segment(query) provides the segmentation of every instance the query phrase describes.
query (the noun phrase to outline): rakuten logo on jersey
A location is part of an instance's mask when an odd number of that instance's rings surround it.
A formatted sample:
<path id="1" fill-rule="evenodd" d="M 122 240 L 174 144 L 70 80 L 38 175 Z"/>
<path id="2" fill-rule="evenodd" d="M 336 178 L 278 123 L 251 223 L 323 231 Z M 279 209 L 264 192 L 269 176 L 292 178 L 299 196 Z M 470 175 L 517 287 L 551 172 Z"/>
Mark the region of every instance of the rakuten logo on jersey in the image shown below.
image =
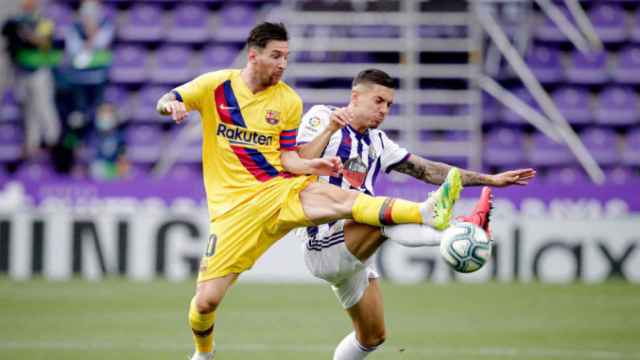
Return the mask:
<path id="1" fill-rule="evenodd" d="M 273 136 L 268 136 L 259 134 L 255 132 L 242 128 L 236 127 L 234 128 L 230 127 L 223 123 L 219 123 L 217 130 L 217 135 L 226 138 L 229 142 L 234 144 L 251 145 L 259 145 L 268 146 L 273 144 Z"/>

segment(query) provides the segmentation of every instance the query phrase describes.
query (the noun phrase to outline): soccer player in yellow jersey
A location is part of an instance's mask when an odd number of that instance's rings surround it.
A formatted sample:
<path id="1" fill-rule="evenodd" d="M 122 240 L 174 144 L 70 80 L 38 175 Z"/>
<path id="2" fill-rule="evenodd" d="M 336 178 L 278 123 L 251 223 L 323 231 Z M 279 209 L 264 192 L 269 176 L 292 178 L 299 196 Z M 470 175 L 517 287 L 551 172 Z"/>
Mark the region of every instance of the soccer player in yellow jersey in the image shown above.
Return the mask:
<path id="1" fill-rule="evenodd" d="M 460 173 L 455 168 L 443 185 L 423 203 L 368 195 L 315 181 L 318 175 L 337 175 L 342 166 L 338 157 L 303 159 L 298 155 L 296 145 L 297 128 L 301 118 L 302 102 L 297 93 L 280 80 L 286 68 L 289 51 L 287 32 L 283 24 L 263 23 L 253 28 L 247 40 L 247 64 L 242 70 L 221 70 L 204 74 L 164 95 L 158 102 L 157 109 L 162 115 L 169 115 L 180 124 L 191 110 L 201 113 L 203 132 L 203 173 L 211 221 L 209 242 L 201 262 L 196 293 L 190 304 L 189 319 L 196 348 L 193 360 L 213 359 L 214 353 L 213 332 L 217 308 L 228 289 L 241 273 L 249 269 L 270 246 L 294 228 L 321 224 L 341 219 L 352 219 L 357 222 L 376 226 L 406 223 L 426 223 L 440 230 L 448 226 L 452 207 L 461 189 Z"/>

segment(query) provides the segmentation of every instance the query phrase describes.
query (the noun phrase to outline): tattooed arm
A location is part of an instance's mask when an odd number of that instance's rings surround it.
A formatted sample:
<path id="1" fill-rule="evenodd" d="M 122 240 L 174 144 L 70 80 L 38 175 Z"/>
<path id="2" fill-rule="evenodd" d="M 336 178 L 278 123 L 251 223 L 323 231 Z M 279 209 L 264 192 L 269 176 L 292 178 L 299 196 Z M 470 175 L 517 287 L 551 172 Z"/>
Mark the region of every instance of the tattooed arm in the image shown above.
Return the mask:
<path id="1" fill-rule="evenodd" d="M 439 185 L 443 182 L 452 166 L 439 162 L 428 160 L 412 154 L 407 160 L 391 167 L 394 170 L 409 175 L 415 178 L 431 184 Z M 530 179 L 534 177 L 536 172 L 532 169 L 524 169 L 512 170 L 493 175 L 460 169 L 462 177 L 463 185 L 469 186 L 480 185 L 485 185 L 501 187 L 517 184 L 518 185 L 526 185 Z"/>

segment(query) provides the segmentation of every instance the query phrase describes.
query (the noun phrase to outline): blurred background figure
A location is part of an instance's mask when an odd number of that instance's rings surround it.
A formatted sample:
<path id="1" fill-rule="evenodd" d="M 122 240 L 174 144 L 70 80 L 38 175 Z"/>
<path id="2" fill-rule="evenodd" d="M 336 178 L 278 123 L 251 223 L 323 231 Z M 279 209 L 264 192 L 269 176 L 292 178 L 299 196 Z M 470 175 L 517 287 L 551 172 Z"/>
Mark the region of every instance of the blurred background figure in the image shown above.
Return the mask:
<path id="1" fill-rule="evenodd" d="M 93 179 L 107 180 L 111 180 L 119 178 L 126 174 L 128 166 L 124 154 L 125 146 L 125 142 L 116 108 L 111 103 L 104 103 L 97 108 L 95 122 L 95 130 L 90 138 L 89 143 L 93 151 L 92 158 L 90 165 L 90 173 Z"/>
<path id="2" fill-rule="evenodd" d="M 64 65 L 60 70 L 59 85 L 61 92 L 65 95 L 58 98 L 65 103 L 64 108 L 65 123 L 62 147 L 56 152 L 56 156 L 59 169 L 66 171 L 73 167 L 77 153 L 93 137 L 96 130 L 96 112 L 103 100 L 104 91 L 108 81 L 108 73 L 112 57 L 110 48 L 114 37 L 114 24 L 104 15 L 101 3 L 95 0 L 87 0 L 81 2 L 77 12 L 77 19 L 67 28 L 64 39 L 65 59 Z"/>
<path id="3" fill-rule="evenodd" d="M 39 14 L 39 0 L 24 0 L 21 4 L 21 9 L 20 13 L 8 19 L 2 27 L 2 33 L 6 40 L 8 52 L 12 63 L 14 80 L 14 92 L 23 109 L 25 134 L 24 149 L 25 158 L 31 158 L 38 153 L 42 142 L 48 146 L 53 146 L 57 142 L 60 135 L 60 123 L 56 107 L 54 103 L 54 86 L 50 67 L 54 65 L 60 60 L 60 53 L 52 49 L 52 37 L 54 29 L 54 23 Z"/>

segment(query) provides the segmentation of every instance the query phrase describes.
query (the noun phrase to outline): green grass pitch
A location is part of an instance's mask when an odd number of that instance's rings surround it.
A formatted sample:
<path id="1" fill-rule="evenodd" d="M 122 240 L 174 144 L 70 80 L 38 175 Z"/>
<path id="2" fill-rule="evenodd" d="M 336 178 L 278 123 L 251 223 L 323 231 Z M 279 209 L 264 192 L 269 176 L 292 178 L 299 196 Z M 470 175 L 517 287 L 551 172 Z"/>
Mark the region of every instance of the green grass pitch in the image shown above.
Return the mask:
<path id="1" fill-rule="evenodd" d="M 383 348 L 367 359 L 519 359 L 640 359 L 640 286 L 614 282 L 600 285 L 486 284 L 411 285 L 405 286 L 383 283 L 388 337 Z M 3 277 L 0 282 L 0 359 L 122 359 L 187 360 L 192 350 L 190 335 L 186 322 L 187 305 L 193 290 L 193 282 L 175 283 L 163 282 L 139 283 L 117 280 L 91 283 L 78 280 L 64 283 L 40 281 L 12 282 Z M 233 288 L 222 305 L 217 324 L 218 360 L 331 359 L 334 346 L 350 329 L 350 323 L 328 287 L 320 285 L 260 284 L 240 283 Z"/>

